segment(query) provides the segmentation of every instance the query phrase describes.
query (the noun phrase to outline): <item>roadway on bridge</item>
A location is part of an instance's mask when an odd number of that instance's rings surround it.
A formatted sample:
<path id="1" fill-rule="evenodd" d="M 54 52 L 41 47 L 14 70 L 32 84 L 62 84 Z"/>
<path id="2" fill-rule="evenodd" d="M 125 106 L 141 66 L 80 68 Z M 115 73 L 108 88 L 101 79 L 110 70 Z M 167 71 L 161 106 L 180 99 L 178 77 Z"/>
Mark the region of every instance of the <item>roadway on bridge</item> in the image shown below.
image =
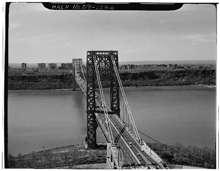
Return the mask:
<path id="1" fill-rule="evenodd" d="M 110 124 L 111 124 L 113 129 L 112 128 L 113 135 L 117 144 L 119 145 L 121 154 L 122 154 L 122 164 L 124 167 L 129 166 L 127 167 L 133 166 L 133 167 L 142 165 L 143 166 L 151 166 L 153 165 L 153 161 L 150 160 L 149 157 L 141 151 L 141 147 L 140 146 L 136 141 L 132 135 L 127 131 L 126 126 L 116 115 L 112 114 L 110 116 L 109 114 Z M 98 122 L 102 121 L 103 122 L 98 124 L 105 124 L 105 118 L 104 114 L 97 114 L 98 118 L 99 116 Z"/>
<path id="2" fill-rule="evenodd" d="M 141 163 L 142 164 L 146 166 L 153 167 L 155 167 L 155 163 L 156 164 L 146 153 L 141 150 L 141 147 L 134 137 L 126 130 L 128 129 L 126 129 L 123 134 L 122 138 L 126 139 L 125 140 L 129 145 L 129 146 L 132 150 L 133 152 Z M 110 117 L 113 121 L 113 122 L 116 126 L 118 130 L 120 130 L 124 128 L 123 123 L 120 118 L 116 115 L 110 115 Z M 130 142 L 132 143 L 129 144 L 129 142 Z"/>
<path id="3" fill-rule="evenodd" d="M 130 166 L 132 165 L 134 166 L 140 164 L 140 161 L 139 163 L 138 159 L 131 149 L 127 143 L 125 139 L 120 136 L 120 137 L 117 142 L 120 147 L 120 152 L 122 155 L 123 160 L 122 161 L 123 163 L 122 164 L 126 166 Z M 115 139 L 116 136 L 117 138 L 119 134 L 120 135 L 119 131 L 121 131 L 116 128 L 117 127 L 112 126 L 112 132 Z M 103 122 L 99 124 L 106 124 L 105 122 L 105 118 L 104 114 L 98 114 L 96 115 L 100 118 L 97 120 L 101 121 L 100 120 Z"/>

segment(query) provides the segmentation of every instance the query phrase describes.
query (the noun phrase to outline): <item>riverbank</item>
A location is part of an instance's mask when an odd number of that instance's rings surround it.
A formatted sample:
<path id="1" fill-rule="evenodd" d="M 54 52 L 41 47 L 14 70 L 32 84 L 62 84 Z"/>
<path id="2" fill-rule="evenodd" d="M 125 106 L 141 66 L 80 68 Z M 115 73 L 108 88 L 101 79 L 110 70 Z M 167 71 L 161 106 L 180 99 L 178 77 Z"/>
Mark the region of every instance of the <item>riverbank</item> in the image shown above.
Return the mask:
<path id="1" fill-rule="evenodd" d="M 106 163 L 106 143 L 99 144 L 99 148 L 95 149 L 86 149 L 83 143 L 79 144 L 76 144 L 54 148 L 37 152 L 33 151 L 29 154 L 22 155 L 20 154 L 16 157 L 9 155 L 8 158 L 8 168 L 25 168 L 46 169 L 50 168 L 57 169 L 101 169 L 105 169 Z M 208 148 L 201 149 L 197 147 L 191 147 L 193 146 L 185 147 L 181 143 L 177 143 L 174 145 L 170 145 L 154 143 L 147 143 L 151 149 L 155 151 L 160 157 L 170 165 L 170 168 L 189 168 L 193 167 L 208 168 L 215 168 L 215 151 Z M 178 167 L 176 165 L 182 165 Z"/>
<path id="2" fill-rule="evenodd" d="M 216 71 L 213 69 L 185 69 L 181 70 L 166 70 L 150 71 L 130 72 L 126 72 L 120 73 L 120 77 L 122 81 L 123 86 L 126 87 L 152 86 L 167 86 L 190 85 L 206 85 L 208 86 L 216 84 Z M 8 74 L 8 83 L 7 81 L 8 90 L 49 90 L 47 89 L 54 90 L 59 90 L 59 91 L 72 89 L 74 87 L 75 83 L 73 76 L 69 73 L 63 73 L 65 74 L 41 75 L 15 75 L 17 74 L 12 75 Z M 109 83 L 103 81 L 103 87 L 108 87 Z"/>
<path id="3" fill-rule="evenodd" d="M 23 155 L 19 153 L 17 157 L 14 157 L 10 155 L 8 157 L 8 168 L 33 168 L 37 169 L 58 168 L 80 168 L 81 165 L 90 165 L 89 167 L 94 164 L 101 164 L 100 168 L 106 161 L 106 145 L 104 144 L 99 144 L 99 148 L 95 149 L 86 149 L 84 143 L 80 143 L 82 144 L 76 144 L 54 148 L 37 152 L 33 151 L 31 153 Z"/>

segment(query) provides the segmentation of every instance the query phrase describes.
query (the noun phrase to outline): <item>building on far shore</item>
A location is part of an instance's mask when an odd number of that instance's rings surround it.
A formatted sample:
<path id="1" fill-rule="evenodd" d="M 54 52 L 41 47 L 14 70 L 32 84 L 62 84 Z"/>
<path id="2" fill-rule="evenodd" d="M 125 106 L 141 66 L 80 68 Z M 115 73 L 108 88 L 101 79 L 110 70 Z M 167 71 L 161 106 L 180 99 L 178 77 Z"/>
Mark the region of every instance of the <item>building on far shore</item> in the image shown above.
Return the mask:
<path id="1" fill-rule="evenodd" d="M 22 69 L 26 69 L 27 68 L 27 64 L 26 63 L 22 63 L 21 66 Z"/>
<path id="2" fill-rule="evenodd" d="M 51 70 L 57 69 L 57 63 L 49 63 L 48 65 L 49 69 L 53 69 Z"/>
<path id="3" fill-rule="evenodd" d="M 122 70 L 127 70 L 136 69 L 136 65 L 132 64 L 129 64 L 125 65 L 121 65 L 120 68 Z"/>
<path id="4" fill-rule="evenodd" d="M 46 63 L 38 63 L 38 68 L 41 69 L 46 69 Z"/>
<path id="5" fill-rule="evenodd" d="M 130 65 L 130 69 L 135 69 L 136 67 L 136 65 L 132 64 Z"/>
<path id="6" fill-rule="evenodd" d="M 73 68 L 72 63 L 61 63 L 61 69 L 71 70 Z"/>
<path id="7" fill-rule="evenodd" d="M 67 63 L 67 69 L 71 70 L 72 68 L 73 70 L 73 66 L 72 63 Z"/>

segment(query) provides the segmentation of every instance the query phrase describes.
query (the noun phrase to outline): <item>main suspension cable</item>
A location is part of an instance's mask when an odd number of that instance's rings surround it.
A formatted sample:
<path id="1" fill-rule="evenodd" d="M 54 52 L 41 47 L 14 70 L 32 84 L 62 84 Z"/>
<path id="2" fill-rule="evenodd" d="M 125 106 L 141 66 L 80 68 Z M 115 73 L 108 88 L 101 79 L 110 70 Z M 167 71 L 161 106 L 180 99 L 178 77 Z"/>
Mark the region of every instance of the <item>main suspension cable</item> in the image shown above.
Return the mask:
<path id="1" fill-rule="evenodd" d="M 122 83 L 119 75 L 118 70 L 115 63 L 113 56 L 111 56 L 111 58 L 113 65 L 114 70 L 118 81 L 119 85 L 122 95 L 123 99 L 127 109 L 128 115 L 130 119 L 130 121 L 134 131 L 134 133 L 139 143 L 141 140 L 141 139 L 136 126 L 133 118 L 131 110 L 129 106 L 127 98 L 125 94 L 125 91 L 124 91 Z"/>

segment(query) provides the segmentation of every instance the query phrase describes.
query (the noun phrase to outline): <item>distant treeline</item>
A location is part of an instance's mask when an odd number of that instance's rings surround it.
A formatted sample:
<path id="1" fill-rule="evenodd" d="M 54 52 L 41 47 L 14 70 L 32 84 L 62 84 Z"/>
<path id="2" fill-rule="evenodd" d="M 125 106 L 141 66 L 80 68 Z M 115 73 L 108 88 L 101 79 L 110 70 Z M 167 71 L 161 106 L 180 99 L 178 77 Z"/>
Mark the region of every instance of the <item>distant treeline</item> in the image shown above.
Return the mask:
<path id="1" fill-rule="evenodd" d="M 134 73 L 126 73 L 120 74 L 124 86 L 164 86 L 183 85 L 196 85 L 200 84 L 211 85 L 215 85 L 216 77 L 216 75 L 215 70 L 188 70 L 184 69 L 186 70 L 168 71 L 153 71 Z"/>
<path id="2" fill-rule="evenodd" d="M 73 76 L 70 74 L 63 74 L 59 75 L 26 75 L 12 76 L 8 76 L 8 89 L 11 90 L 35 90 L 54 89 L 66 89 L 73 88 Z"/>
<path id="3" fill-rule="evenodd" d="M 133 72 L 128 72 L 120 73 L 120 77 L 122 81 L 123 86 L 127 87 L 130 86 L 163 86 L 186 85 L 196 85 L 200 84 L 209 85 L 216 85 L 216 73 L 215 69 L 184 69 L 182 70 L 176 70 L 153 71 Z M 74 78 L 71 74 L 67 74 L 47 75 L 18 75 L 8 76 L 8 90 L 32 90 L 55 89 L 72 89 L 74 85 Z M 103 87 L 107 87 L 109 83 L 103 82 Z"/>

